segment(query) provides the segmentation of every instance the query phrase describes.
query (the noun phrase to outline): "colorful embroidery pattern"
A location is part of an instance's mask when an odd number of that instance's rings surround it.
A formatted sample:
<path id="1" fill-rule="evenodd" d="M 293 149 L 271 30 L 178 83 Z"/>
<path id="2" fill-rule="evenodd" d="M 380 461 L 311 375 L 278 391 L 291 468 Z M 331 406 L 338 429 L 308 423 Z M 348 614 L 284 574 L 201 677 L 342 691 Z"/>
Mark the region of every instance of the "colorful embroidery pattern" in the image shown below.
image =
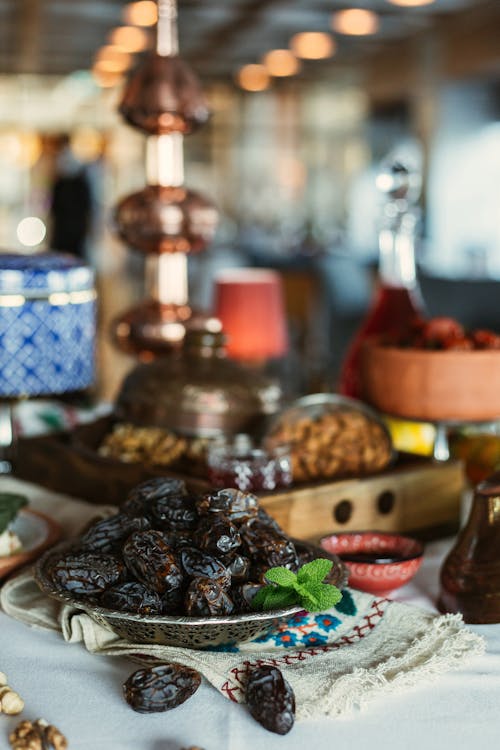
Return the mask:
<path id="1" fill-rule="evenodd" d="M 241 651 L 233 644 L 219 647 L 213 650 L 233 651 L 248 654 L 249 658 L 230 670 L 231 677 L 220 686 L 220 691 L 234 702 L 240 702 L 243 698 L 246 681 L 249 671 L 260 665 L 288 666 L 325 654 L 332 650 L 352 645 L 366 636 L 374 629 L 383 616 L 388 603 L 388 599 L 374 599 L 364 615 L 357 617 L 357 608 L 353 597 L 349 594 L 347 608 L 349 613 L 340 618 L 333 611 L 317 614 L 297 613 L 273 631 L 247 644 L 242 644 Z M 259 652 L 263 647 L 269 653 L 275 651 L 276 655 L 264 658 L 252 657 L 252 650 Z M 342 635 L 335 632 L 342 626 Z M 335 608 L 336 613 L 340 614 L 339 609 Z"/>
<path id="2" fill-rule="evenodd" d="M 330 613 L 311 615 L 304 612 L 295 615 L 272 631 L 256 639 L 253 643 L 271 644 L 275 646 L 286 648 L 304 646 L 308 647 L 327 644 L 328 640 L 328 633 L 337 628 L 342 621 Z"/>

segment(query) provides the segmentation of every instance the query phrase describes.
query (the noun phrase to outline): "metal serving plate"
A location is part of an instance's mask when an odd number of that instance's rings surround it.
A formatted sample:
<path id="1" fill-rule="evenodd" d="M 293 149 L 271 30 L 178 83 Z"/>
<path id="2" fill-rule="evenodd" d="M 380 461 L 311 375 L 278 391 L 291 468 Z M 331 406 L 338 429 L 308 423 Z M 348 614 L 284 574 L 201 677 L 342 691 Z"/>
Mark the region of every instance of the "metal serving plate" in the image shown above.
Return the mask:
<path id="1" fill-rule="evenodd" d="M 35 580 L 42 591 L 49 596 L 63 603 L 84 611 L 96 622 L 131 643 L 151 643 L 196 649 L 251 640 L 267 632 L 280 621 L 285 620 L 303 609 L 299 606 L 289 607 L 285 609 L 219 617 L 201 618 L 182 616 L 141 615 L 112 610 L 90 604 L 63 591 L 54 584 L 48 572 L 49 564 L 52 559 L 71 549 L 72 543 L 66 542 L 56 546 L 42 556 L 37 562 L 34 569 Z M 329 581 L 339 588 L 345 587 L 347 580 L 347 569 L 338 557 L 310 544 L 294 540 L 295 544 L 317 552 L 317 556 L 331 559 L 334 564 Z"/>

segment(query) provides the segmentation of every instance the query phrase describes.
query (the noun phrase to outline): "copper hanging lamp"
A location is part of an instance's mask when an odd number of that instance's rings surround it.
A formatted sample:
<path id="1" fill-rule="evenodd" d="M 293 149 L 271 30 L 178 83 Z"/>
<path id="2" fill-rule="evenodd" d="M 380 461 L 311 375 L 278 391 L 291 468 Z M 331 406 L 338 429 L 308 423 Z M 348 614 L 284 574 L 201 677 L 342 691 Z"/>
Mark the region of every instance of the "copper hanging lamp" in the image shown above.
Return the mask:
<path id="1" fill-rule="evenodd" d="M 208 120 L 209 112 L 205 97 L 196 75 L 178 55 L 177 12 L 176 0 L 158 0 L 158 16 L 156 50 L 148 55 L 131 77 L 125 89 L 119 110 L 128 123 L 147 134 L 146 165 L 147 184 L 144 189 L 121 199 L 114 214 L 118 235 L 133 248 L 147 255 L 146 268 L 146 287 L 149 298 L 121 315 L 113 324 L 113 338 L 119 347 L 144 359 L 150 359 L 181 347 L 187 328 L 203 326 L 204 315 L 192 311 L 188 301 L 187 254 L 202 252 L 213 238 L 218 220 L 217 210 L 206 197 L 184 187 L 183 137 Z"/>

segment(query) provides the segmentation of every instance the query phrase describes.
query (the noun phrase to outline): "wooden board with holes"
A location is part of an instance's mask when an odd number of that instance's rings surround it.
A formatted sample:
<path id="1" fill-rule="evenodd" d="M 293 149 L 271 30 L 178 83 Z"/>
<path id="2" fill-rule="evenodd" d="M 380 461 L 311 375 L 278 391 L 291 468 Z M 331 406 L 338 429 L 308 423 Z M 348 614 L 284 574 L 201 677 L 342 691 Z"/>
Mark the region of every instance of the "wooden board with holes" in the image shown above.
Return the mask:
<path id="1" fill-rule="evenodd" d="M 261 498 L 261 504 L 291 536 L 315 541 L 329 533 L 368 530 L 410 533 L 416 533 L 430 538 L 454 531 L 458 528 L 460 512 L 460 499 L 465 484 L 461 462 L 436 463 L 417 459 L 373 477 L 347 480 L 294 488 L 283 492 L 270 494 Z"/>
<path id="2" fill-rule="evenodd" d="M 373 529 L 396 532 L 417 532 L 422 536 L 440 536 L 458 528 L 460 497 L 465 483 L 460 462 L 441 464 L 417 457 L 400 456 L 396 465 L 375 476 L 304 485 L 263 495 L 260 499 L 262 505 L 291 536 L 315 541 L 322 536 L 340 530 L 344 531 Z M 95 450 L 109 426 L 107 417 L 79 429 L 79 441 L 75 442 L 71 433 L 19 439 L 15 473 L 18 477 L 58 491 L 86 499 L 97 504 L 120 504 L 132 487 L 149 478 L 167 475 L 183 479 L 194 493 L 208 490 L 208 482 L 202 478 L 175 474 L 169 470 L 137 464 L 128 464 L 104 458 Z"/>

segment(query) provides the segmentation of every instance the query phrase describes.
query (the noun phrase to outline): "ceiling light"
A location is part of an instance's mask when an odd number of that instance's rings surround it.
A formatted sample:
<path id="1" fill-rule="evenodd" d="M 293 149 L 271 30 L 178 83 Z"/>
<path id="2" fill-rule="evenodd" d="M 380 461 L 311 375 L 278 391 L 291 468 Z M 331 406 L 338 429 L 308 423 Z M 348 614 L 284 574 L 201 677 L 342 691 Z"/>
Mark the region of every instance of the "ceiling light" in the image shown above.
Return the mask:
<path id="1" fill-rule="evenodd" d="M 270 81 L 269 73 L 263 65 L 257 64 L 249 64 L 242 67 L 239 72 L 237 79 L 239 84 L 242 89 L 253 92 L 262 91 L 268 88 Z"/>
<path id="2" fill-rule="evenodd" d="M 304 59 L 315 60 L 324 59 L 332 56 L 336 50 L 336 45 L 334 40 L 329 34 L 322 32 L 303 32 L 294 35 L 290 41 L 290 46 L 294 54 L 298 57 Z"/>
<path id="3" fill-rule="evenodd" d="M 122 26 L 114 29 L 110 34 L 109 39 L 110 44 L 128 53 L 136 53 L 146 49 L 149 43 L 149 37 L 146 31 L 140 28 L 133 26 Z"/>
<path id="4" fill-rule="evenodd" d="M 140 0 L 137 2 L 133 2 L 126 5 L 123 12 L 123 16 L 125 23 L 135 26 L 152 26 L 157 22 L 158 14 L 156 3 L 152 0 Z"/>
<path id="5" fill-rule="evenodd" d="M 110 73 L 120 73 L 129 68 L 132 61 L 132 58 L 130 54 L 117 47 L 111 45 L 107 45 L 100 48 L 96 54 L 94 64 L 94 69 Z"/>
<path id="6" fill-rule="evenodd" d="M 388 0 L 391 4 L 403 7 L 415 7 L 429 5 L 436 1 L 434 0 Z"/>
<path id="7" fill-rule="evenodd" d="M 358 8 L 352 8 L 337 12 L 333 15 L 332 22 L 332 26 L 334 30 L 341 34 L 362 36 L 376 33 L 379 27 L 379 18 L 377 14 L 369 10 Z"/>
<path id="8" fill-rule="evenodd" d="M 269 51 L 264 57 L 262 61 L 267 71 L 271 76 L 278 77 L 283 77 L 295 75 L 300 69 L 300 63 L 292 52 L 287 49 L 277 49 Z"/>

